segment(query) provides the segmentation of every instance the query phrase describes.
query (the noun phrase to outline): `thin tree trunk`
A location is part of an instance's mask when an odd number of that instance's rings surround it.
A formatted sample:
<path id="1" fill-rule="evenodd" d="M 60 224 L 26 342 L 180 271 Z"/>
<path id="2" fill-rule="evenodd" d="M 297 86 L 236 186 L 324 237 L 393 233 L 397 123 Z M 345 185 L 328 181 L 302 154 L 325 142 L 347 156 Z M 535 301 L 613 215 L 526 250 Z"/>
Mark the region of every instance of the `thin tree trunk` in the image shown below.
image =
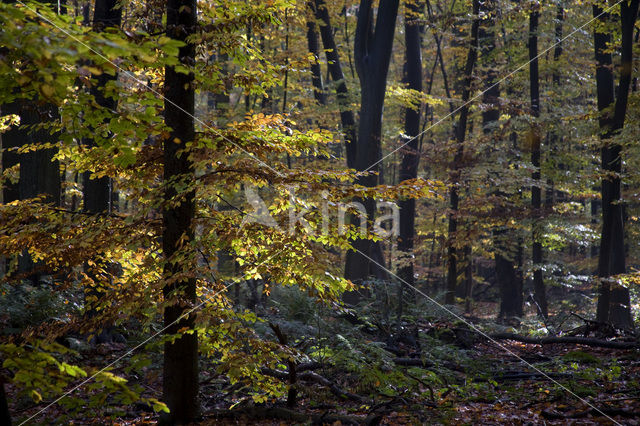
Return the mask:
<path id="1" fill-rule="evenodd" d="M 318 35 L 316 25 L 316 6 L 314 1 L 309 1 L 307 4 L 311 12 L 311 16 L 307 21 L 307 40 L 309 52 L 313 55 L 313 61 L 310 67 L 312 78 L 312 85 L 314 89 L 314 97 L 319 105 L 326 105 L 326 94 L 322 78 L 322 73 L 319 61 L 320 53 Z"/>
<path id="2" fill-rule="evenodd" d="M 515 265 L 516 254 L 513 249 L 513 232 L 503 225 L 492 229 L 492 239 L 496 278 L 500 292 L 500 309 L 499 318 L 506 319 L 520 316 L 522 312 L 521 294 L 518 296 L 519 287 Z M 487 1 L 481 4 L 481 13 L 486 17 L 479 29 L 479 43 L 481 50 L 481 59 L 487 70 L 485 75 L 484 90 L 482 102 L 485 106 L 482 112 L 482 126 L 483 134 L 487 137 L 491 134 L 500 116 L 500 89 L 497 72 L 493 65 L 494 61 L 491 57 L 495 50 L 495 33 L 494 26 L 495 2 Z M 507 193 L 498 189 L 492 193 L 498 197 L 507 197 Z M 494 147 L 487 150 L 492 152 L 491 156 L 502 152 L 499 147 Z M 500 179 L 499 172 L 496 172 L 495 179 Z"/>
<path id="3" fill-rule="evenodd" d="M 445 299 L 445 303 L 450 304 L 454 304 L 457 282 L 457 262 L 458 258 L 456 246 L 456 236 L 458 225 L 458 218 L 459 190 L 458 186 L 460 182 L 461 164 L 463 159 L 464 147 L 469 110 L 467 103 L 470 97 L 471 91 L 472 75 L 477 57 L 479 22 L 479 0 L 473 0 L 473 19 L 471 29 L 471 40 L 463 73 L 462 86 L 462 95 L 461 100 L 463 104 L 460 110 L 459 118 L 455 129 L 457 146 L 451 172 L 450 209 L 448 229 L 449 237 L 449 244 L 447 257 L 448 261 L 447 282 Z"/>
<path id="4" fill-rule="evenodd" d="M 542 245 L 541 240 L 542 236 L 541 209 L 541 172 L 540 167 L 541 149 L 541 137 L 537 122 L 534 122 L 530 131 L 531 151 L 531 160 L 534 168 L 532 175 L 531 199 L 534 218 L 532 226 L 532 252 L 534 297 L 539 313 L 546 319 L 548 312 L 545 287 L 542 272 Z M 531 113 L 535 120 L 540 117 L 540 109 L 538 54 L 538 43 L 537 39 L 539 15 L 538 6 L 534 5 L 529 17 L 529 57 Z"/>
<path id="5" fill-rule="evenodd" d="M 349 94 L 342 68 L 338 50 L 335 41 L 328 11 L 325 0 L 315 0 L 315 10 L 317 19 L 320 21 L 320 33 L 327 60 L 327 67 L 333 81 L 336 86 L 336 92 L 340 114 L 342 129 L 344 134 L 347 159 L 347 166 L 350 168 L 355 168 L 355 161 L 357 140 L 355 118 L 354 112 L 349 107 Z"/>
<path id="6" fill-rule="evenodd" d="M 630 312 L 630 298 L 628 289 L 616 283 L 612 287 L 609 277 L 627 272 L 624 247 L 624 228 L 623 211 L 621 203 L 621 186 L 620 175 L 622 171 L 621 145 L 614 140 L 624 125 L 631 77 L 633 54 L 633 32 L 638 10 L 639 0 L 632 0 L 628 3 L 621 3 L 621 57 L 620 78 L 617 101 L 614 94 L 614 82 L 611 53 L 606 51 L 611 38 L 611 34 L 594 31 L 594 39 L 598 109 L 600 116 L 599 121 L 603 146 L 601 151 L 602 159 L 602 167 L 605 174 L 602 179 L 602 230 L 599 257 L 598 274 L 601 280 L 597 309 L 597 320 L 601 322 L 610 322 L 621 328 L 631 328 L 633 324 Z M 602 14 L 602 9 L 594 5 L 593 10 L 594 18 Z M 607 22 L 611 18 L 606 12 L 597 20 Z M 604 113 L 615 101 L 614 115 Z"/>
<path id="7" fill-rule="evenodd" d="M 563 32 L 564 9 L 562 1 L 557 6 L 555 21 L 555 44 L 553 56 L 554 66 L 552 76 L 552 84 L 554 91 L 560 90 L 560 73 L 558 67 L 559 60 L 563 50 L 562 42 Z M 551 211 L 555 202 L 556 194 L 554 182 L 552 178 L 548 176 L 547 181 L 547 188 L 545 196 L 545 210 Z M 557 158 L 557 146 L 559 138 L 558 132 L 554 129 L 548 136 L 549 146 L 549 153 L 551 158 Z M 558 169 L 563 170 L 565 166 L 561 163 L 557 164 Z"/>
<path id="8" fill-rule="evenodd" d="M 422 27 L 419 23 L 419 18 L 423 11 L 423 5 L 414 2 L 409 2 L 405 6 L 405 80 L 408 88 L 420 92 L 422 91 L 422 57 L 421 53 L 422 35 Z M 404 282 L 399 283 L 399 307 L 403 304 L 403 290 L 405 283 L 411 286 L 415 286 L 413 253 L 415 232 L 415 220 L 416 200 L 412 198 L 399 200 L 399 237 L 397 245 L 398 250 L 403 254 L 405 264 L 398 270 L 398 275 Z M 412 139 L 403 149 L 402 160 L 399 173 L 399 182 L 417 178 L 418 165 L 420 157 L 418 136 L 420 129 L 420 118 L 421 104 L 411 108 L 405 108 L 405 134 Z"/>
<path id="9" fill-rule="evenodd" d="M 91 178 L 92 171 L 84 171 L 83 176 L 83 210 L 88 213 L 97 214 L 112 211 L 112 181 L 110 177 Z M 96 0 L 93 21 L 93 30 L 99 32 L 109 28 L 119 28 L 121 21 L 121 15 L 122 11 L 118 4 L 117 0 Z M 105 95 L 104 91 L 108 83 L 117 80 L 118 76 L 117 72 L 113 75 L 104 72 L 95 77 L 98 82 L 90 88 L 90 92 L 99 106 L 113 113 L 117 110 L 117 98 Z M 95 267 L 90 267 L 88 263 L 83 267 L 92 281 L 97 284 L 101 275 L 99 269 L 108 269 L 107 262 L 97 256 Z M 111 331 L 112 326 L 110 323 L 96 338 L 96 343 L 110 343 L 113 337 Z M 95 298 L 99 304 L 103 302 L 101 295 L 94 287 L 89 285 L 85 289 L 85 300 Z M 90 302 L 86 302 L 89 307 L 86 313 L 86 317 L 94 317 L 97 312 Z M 82 141 L 87 148 L 92 148 L 98 145 L 95 140 L 88 138 Z"/>
<path id="10" fill-rule="evenodd" d="M 185 423 L 195 420 L 199 412 L 198 395 L 198 338 L 194 328 L 196 316 L 192 313 L 182 318 L 186 311 L 196 300 L 196 283 L 188 265 L 183 264 L 188 257 L 180 255 L 193 237 L 192 223 L 195 211 L 194 190 L 179 193 L 177 188 L 191 181 L 194 171 L 188 155 L 182 152 L 195 138 L 194 115 L 194 75 L 174 71 L 173 66 L 165 69 L 165 122 L 171 130 L 169 136 L 164 141 L 164 165 L 165 205 L 163 211 L 163 250 L 166 261 L 164 275 L 167 282 L 164 288 L 164 297 L 175 301 L 165 307 L 164 320 L 167 335 L 174 335 L 187 328 L 189 333 L 182 333 L 177 339 L 165 343 L 164 350 L 163 385 L 163 397 L 170 410 L 168 422 Z M 196 30 L 196 0 L 167 0 L 167 36 L 185 43 L 179 50 L 179 58 L 183 66 L 190 67 L 195 59 L 195 47 L 192 41 L 186 41 Z M 186 237 L 187 245 L 182 242 Z"/>
<path id="11" fill-rule="evenodd" d="M 111 210 L 111 180 L 109 177 L 91 178 L 91 172 L 88 171 L 83 173 L 83 189 L 84 211 L 91 213 L 97 213 L 106 212 Z M 119 28 L 121 21 L 121 15 L 122 11 L 120 7 L 116 7 L 118 4 L 117 0 L 96 0 L 95 7 L 93 25 L 93 29 L 98 32 L 110 27 L 115 28 Z M 104 91 L 106 86 L 109 82 L 117 80 L 118 76 L 117 71 L 114 75 L 104 72 L 95 77 L 98 83 L 91 87 L 90 93 L 95 99 L 98 105 L 115 113 L 117 106 L 117 98 L 109 96 L 105 96 Z M 89 148 L 96 146 L 96 142 L 91 139 L 86 139 L 82 142 Z"/>

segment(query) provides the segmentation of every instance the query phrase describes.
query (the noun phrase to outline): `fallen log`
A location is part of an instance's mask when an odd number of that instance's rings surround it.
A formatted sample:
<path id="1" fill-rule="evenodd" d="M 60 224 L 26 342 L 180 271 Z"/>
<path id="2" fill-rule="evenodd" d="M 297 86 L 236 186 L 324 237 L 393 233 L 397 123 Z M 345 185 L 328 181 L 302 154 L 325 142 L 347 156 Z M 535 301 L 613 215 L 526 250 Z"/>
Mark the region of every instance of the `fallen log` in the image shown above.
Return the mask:
<path id="1" fill-rule="evenodd" d="M 498 382 L 514 380 L 546 380 L 550 379 L 552 380 L 560 378 L 570 378 L 574 376 L 569 373 L 559 373 L 551 372 L 547 373 L 533 372 L 505 372 L 493 376 L 491 379 L 487 378 L 479 377 L 473 379 L 473 382 L 487 382 L 491 380 Z"/>
<path id="2" fill-rule="evenodd" d="M 395 364 L 399 366 L 416 367 L 420 367 L 426 369 L 436 367 L 436 365 L 431 361 L 418 358 L 403 358 L 399 357 L 392 359 Z M 450 370 L 465 373 L 465 369 L 461 366 L 448 361 L 442 362 L 442 366 Z"/>
<path id="3" fill-rule="evenodd" d="M 431 361 L 425 360 L 418 358 L 393 358 L 393 362 L 397 365 L 402 366 L 412 366 L 425 368 L 429 367 L 433 367 L 435 365 Z"/>
<path id="4" fill-rule="evenodd" d="M 542 345 L 547 344 L 577 344 L 595 347 L 614 349 L 635 349 L 640 348 L 640 342 L 632 341 L 612 341 L 593 338 L 588 338 L 576 336 L 556 337 L 544 337 L 540 338 L 524 336 L 511 333 L 498 333 L 489 335 L 491 338 L 497 340 L 512 340 L 530 344 L 538 344 Z"/>

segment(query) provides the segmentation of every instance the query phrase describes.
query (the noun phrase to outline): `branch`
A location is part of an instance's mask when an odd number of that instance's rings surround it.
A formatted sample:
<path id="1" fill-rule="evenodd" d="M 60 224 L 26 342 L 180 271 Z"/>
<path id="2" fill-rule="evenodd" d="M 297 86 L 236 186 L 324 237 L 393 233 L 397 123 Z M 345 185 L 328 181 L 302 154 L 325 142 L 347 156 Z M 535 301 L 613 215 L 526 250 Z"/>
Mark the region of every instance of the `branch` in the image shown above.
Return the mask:
<path id="1" fill-rule="evenodd" d="M 316 383 L 326 387 L 335 395 L 342 399 L 346 399 L 362 403 L 365 402 L 369 402 L 363 397 L 344 390 L 326 378 L 312 371 L 307 371 L 297 375 L 298 379 Z M 260 370 L 263 374 L 283 380 L 288 380 L 289 374 L 286 372 L 279 370 L 270 369 L 265 367 Z"/>
<path id="2" fill-rule="evenodd" d="M 570 336 L 566 337 L 547 337 L 539 338 L 523 336 L 511 333 L 498 333 L 490 335 L 491 339 L 502 340 L 512 340 L 532 344 L 538 344 L 542 345 L 547 344 L 579 344 L 594 347 L 598 347 L 614 349 L 633 349 L 640 348 L 640 342 L 632 341 L 627 342 L 623 341 L 613 341 L 597 339 L 593 338 L 577 337 Z"/>

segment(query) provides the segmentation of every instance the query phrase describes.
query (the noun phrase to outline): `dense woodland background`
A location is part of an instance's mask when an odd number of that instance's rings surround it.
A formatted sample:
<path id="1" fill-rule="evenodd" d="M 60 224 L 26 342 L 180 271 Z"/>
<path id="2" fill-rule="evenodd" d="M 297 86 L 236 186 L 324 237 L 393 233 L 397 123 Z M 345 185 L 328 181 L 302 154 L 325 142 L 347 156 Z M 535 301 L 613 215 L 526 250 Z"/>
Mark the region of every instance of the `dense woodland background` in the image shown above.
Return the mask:
<path id="1" fill-rule="evenodd" d="M 640 173 L 638 62 L 640 30 L 636 22 L 640 0 L 619 1 L 389 0 L 72 1 L 68 2 L 5 1 L 0 4 L 0 130 L 2 157 L 0 221 L 0 423 L 229 423 L 372 424 L 569 422 L 635 423 L 640 418 L 638 349 Z"/>

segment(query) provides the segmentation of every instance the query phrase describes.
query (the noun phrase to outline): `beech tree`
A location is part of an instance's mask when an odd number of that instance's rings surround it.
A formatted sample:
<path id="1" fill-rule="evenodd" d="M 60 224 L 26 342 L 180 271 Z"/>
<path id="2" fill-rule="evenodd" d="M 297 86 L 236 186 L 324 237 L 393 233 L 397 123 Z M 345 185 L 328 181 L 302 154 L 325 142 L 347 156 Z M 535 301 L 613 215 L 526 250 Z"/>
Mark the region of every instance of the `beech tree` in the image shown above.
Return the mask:
<path id="1" fill-rule="evenodd" d="M 310 1 L 307 3 L 309 10 L 310 17 L 307 20 L 307 40 L 309 51 L 313 56 L 313 61 L 311 65 L 312 83 L 314 90 L 314 97 L 320 105 L 326 105 L 326 94 L 323 81 L 321 67 L 319 62 L 320 54 L 318 35 L 316 27 L 316 15 L 317 17 L 316 5 L 314 1 Z"/>
<path id="2" fill-rule="evenodd" d="M 112 184 L 111 179 L 107 176 L 92 178 L 92 171 L 86 171 L 83 175 L 83 202 L 85 212 L 96 213 L 110 212 L 112 193 Z M 122 10 L 118 5 L 116 0 L 96 0 L 93 18 L 93 27 L 94 31 L 103 31 L 110 28 L 118 28 L 121 23 Z M 109 95 L 105 93 L 108 84 L 117 81 L 118 73 L 113 74 L 103 73 L 95 77 L 97 82 L 90 90 L 90 94 L 94 96 L 96 102 L 99 106 L 115 112 L 117 106 L 117 100 L 113 95 Z M 96 146 L 96 142 L 91 139 L 87 139 L 83 142 L 90 148 Z"/>
<path id="3" fill-rule="evenodd" d="M 532 237 L 532 251 L 534 296 L 540 315 L 547 318 L 548 312 L 545 288 L 542 271 L 542 250 L 540 212 L 542 206 L 541 199 L 541 175 L 540 171 L 541 143 L 541 136 L 538 124 L 534 121 L 532 125 L 530 138 L 531 142 L 531 161 L 534 168 L 532 175 L 533 184 L 531 188 L 531 198 L 534 219 Z M 534 9 L 530 11 L 529 24 L 529 37 L 528 41 L 529 53 L 530 92 L 531 110 L 532 119 L 536 121 L 540 114 L 540 98 L 538 58 L 538 31 L 539 11 L 536 5 L 532 5 Z"/>
<path id="4" fill-rule="evenodd" d="M 459 85 L 461 94 L 460 99 L 462 104 L 459 108 L 459 115 L 455 127 L 455 138 L 456 146 L 450 175 L 451 187 L 449 192 L 451 213 L 448 220 L 449 246 L 447 250 L 447 281 L 445 303 L 454 304 L 457 284 L 458 264 L 457 234 L 459 221 L 457 217 L 460 193 L 459 184 L 463 160 L 465 138 L 467 130 L 469 114 L 469 101 L 472 89 L 472 77 L 478 53 L 479 21 L 479 0 L 473 0 L 472 19 L 468 52 Z"/>
<path id="5" fill-rule="evenodd" d="M 423 27 L 419 21 L 420 17 L 424 12 L 424 4 L 416 2 L 409 2 L 405 5 L 404 24 L 405 46 L 405 80 L 407 84 L 407 88 L 422 93 L 422 39 Z M 399 201 L 400 216 L 398 250 L 404 253 L 408 258 L 404 259 L 405 265 L 400 268 L 398 274 L 401 279 L 411 286 L 415 285 L 413 252 L 415 233 L 416 200 L 412 198 Z M 403 154 L 399 174 L 399 182 L 411 180 L 417 177 L 418 167 L 420 158 L 419 139 L 422 105 L 416 105 L 406 108 L 404 129 L 406 137 L 413 139 L 403 147 Z M 399 303 L 402 307 L 403 288 L 404 284 L 400 283 Z"/>
<path id="6" fill-rule="evenodd" d="M 342 67 L 339 52 L 334 37 L 334 30 L 331 24 L 329 13 L 326 4 L 324 0 L 315 0 L 315 6 L 314 10 L 319 23 L 321 37 L 327 61 L 327 68 L 332 80 L 334 82 L 343 134 L 345 139 L 346 163 L 349 168 L 355 168 L 356 151 L 357 141 L 357 132 L 355 116 L 353 111 L 348 103 L 349 97 L 349 93 Z"/>
<path id="7" fill-rule="evenodd" d="M 61 190 L 61 182 L 60 163 L 53 159 L 57 153 L 58 136 L 59 116 L 58 107 L 47 100 L 46 93 L 41 93 L 32 99 L 21 98 L 17 93 L 13 101 L 2 106 L 2 115 L 14 114 L 20 117 L 20 124 L 10 129 L 2 135 L 3 153 L 3 171 L 19 165 L 19 176 L 18 183 L 6 185 L 3 189 L 3 199 L 5 203 L 17 200 L 25 200 L 37 197 L 43 196 L 45 202 L 56 206 L 60 204 Z M 51 271 L 41 270 L 42 265 L 36 267 L 29 253 L 25 251 L 18 258 L 18 272 L 22 275 L 26 275 L 33 285 L 38 285 L 41 275 Z M 46 4 L 55 11 L 60 5 L 64 8 L 64 3 L 47 2 Z M 18 153 L 18 149 L 24 149 L 23 153 Z"/>
<path id="8" fill-rule="evenodd" d="M 195 211 L 194 190 L 188 187 L 194 176 L 194 168 L 189 155 L 188 147 L 195 139 L 194 114 L 195 89 L 193 72 L 178 70 L 174 65 L 165 68 L 165 96 L 164 111 L 165 123 L 171 130 L 163 142 L 164 170 L 163 174 L 164 194 L 162 246 L 165 259 L 164 278 L 166 282 L 163 292 L 165 298 L 164 319 L 165 333 L 172 338 L 164 344 L 163 397 L 170 411 L 169 415 L 171 423 L 186 423 L 194 420 L 199 413 L 198 392 L 199 387 L 198 350 L 198 336 L 195 328 L 195 314 L 190 309 L 196 302 L 196 279 L 188 277 L 188 257 L 184 255 L 194 237 L 193 220 Z M 178 56 L 183 67 L 190 68 L 195 60 L 195 46 L 190 38 L 196 31 L 197 6 L 195 0 L 167 0 L 167 36 L 185 43 L 179 50 Z"/>
<path id="9" fill-rule="evenodd" d="M 622 151 L 621 146 L 615 139 L 624 126 L 626 115 L 631 78 L 633 54 L 633 34 L 638 11 L 638 0 L 620 3 L 621 57 L 619 81 L 616 97 L 614 86 L 614 76 L 612 54 L 607 48 L 611 41 L 611 34 L 598 28 L 594 32 L 594 42 L 596 66 L 597 100 L 602 144 L 601 153 L 603 175 L 601 183 L 602 191 L 602 229 L 599 254 L 598 269 L 600 284 L 597 311 L 597 320 L 603 322 L 610 322 L 622 328 L 632 327 L 629 290 L 618 283 L 612 282 L 610 277 L 626 272 L 626 256 L 624 246 L 624 225 L 621 195 Z M 605 24 L 611 19 L 611 15 L 595 3 L 593 9 L 594 19 Z"/>
<path id="10" fill-rule="evenodd" d="M 382 117 L 389 65 L 392 51 L 395 23 L 399 5 L 399 0 L 382 0 L 375 15 L 371 0 L 362 0 L 360 4 L 354 44 L 354 58 L 360 83 L 361 95 L 361 102 L 355 158 L 355 170 L 369 173 L 359 178 L 358 183 L 366 187 L 373 187 L 379 182 L 380 162 L 382 158 L 381 134 L 382 130 Z M 364 238 L 353 241 L 353 249 L 347 252 L 345 264 L 345 278 L 355 282 L 364 280 L 371 276 L 382 278 L 386 277 L 386 272 L 369 259 L 373 259 L 379 264 L 384 264 L 380 245 Z M 372 198 L 359 199 L 365 207 L 369 223 L 374 221 L 376 203 Z M 370 224 L 367 229 L 371 230 Z"/>

